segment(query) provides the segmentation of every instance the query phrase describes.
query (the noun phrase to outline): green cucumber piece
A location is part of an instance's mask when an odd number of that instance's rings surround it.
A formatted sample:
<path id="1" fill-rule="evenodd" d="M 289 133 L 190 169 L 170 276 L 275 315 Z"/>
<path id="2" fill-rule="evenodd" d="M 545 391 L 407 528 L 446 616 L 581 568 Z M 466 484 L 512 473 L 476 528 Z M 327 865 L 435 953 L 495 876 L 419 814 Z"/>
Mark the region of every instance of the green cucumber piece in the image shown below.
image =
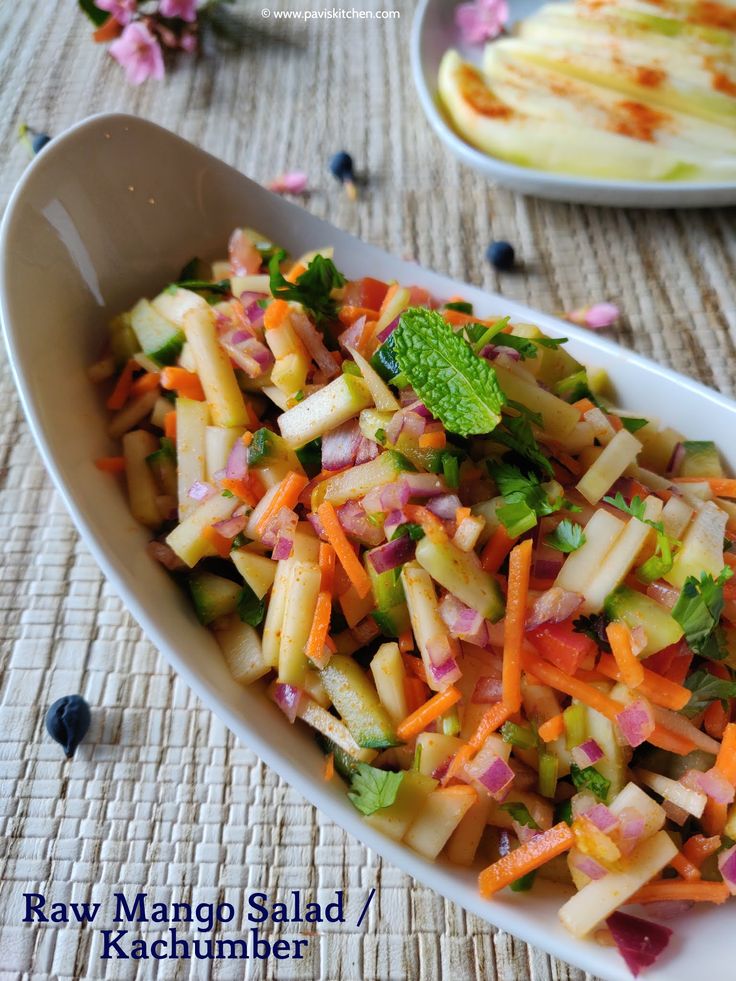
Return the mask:
<path id="1" fill-rule="evenodd" d="M 645 658 L 679 641 L 683 635 L 682 627 L 674 619 L 666 608 L 648 596 L 625 586 L 621 586 L 608 595 L 604 604 L 604 612 L 609 620 L 621 620 L 632 629 L 642 625 L 647 635 L 647 643 L 639 656 Z"/>
<path id="2" fill-rule="evenodd" d="M 400 744 L 393 725 L 377 694 L 375 687 L 357 663 L 350 656 L 335 654 L 320 674 L 321 681 L 331 700 L 354 739 L 363 748 L 385 749 Z"/>
<path id="3" fill-rule="evenodd" d="M 686 477 L 723 477 L 723 472 L 718 451 L 714 442 L 710 441 L 685 441 L 681 444 L 684 451 L 684 455 L 679 472 L 679 476 Z"/>
<path id="4" fill-rule="evenodd" d="M 182 330 L 159 314 L 147 300 L 141 299 L 130 312 L 131 326 L 145 354 L 160 364 L 172 364 L 181 352 L 185 338 Z"/>
<path id="5" fill-rule="evenodd" d="M 401 603 L 388 609 L 372 611 L 371 615 L 383 634 L 390 637 L 398 637 L 409 629 L 411 624 L 408 609 L 406 603 Z"/>
<path id="6" fill-rule="evenodd" d="M 231 613 L 235 611 L 242 590 L 239 585 L 230 580 L 206 571 L 196 571 L 189 575 L 187 581 L 198 618 L 205 625 L 220 617 Z"/>
<path id="7" fill-rule="evenodd" d="M 281 436 L 265 428 L 260 428 L 253 435 L 253 439 L 248 448 L 248 465 L 255 468 L 267 466 L 277 462 L 287 462 L 289 469 L 302 473 L 302 466 L 296 453 Z"/>
<path id="8" fill-rule="evenodd" d="M 464 552 L 446 538 L 436 539 L 430 536 L 426 536 L 417 543 L 416 559 L 434 580 L 451 592 L 462 602 L 492 622 L 496 622 L 503 617 L 505 610 L 504 598 L 497 581 L 483 569 L 477 556 L 472 552 Z"/>
<path id="9" fill-rule="evenodd" d="M 110 349 L 116 365 L 119 368 L 126 364 L 128 360 L 141 350 L 141 346 L 131 325 L 130 314 L 126 312 L 112 319 L 109 325 L 110 335 Z"/>
<path id="10" fill-rule="evenodd" d="M 349 783 L 352 777 L 357 770 L 359 761 L 348 753 L 345 749 L 327 737 L 318 733 L 317 736 L 317 741 L 320 747 L 326 755 L 332 754 L 335 770 Z"/>

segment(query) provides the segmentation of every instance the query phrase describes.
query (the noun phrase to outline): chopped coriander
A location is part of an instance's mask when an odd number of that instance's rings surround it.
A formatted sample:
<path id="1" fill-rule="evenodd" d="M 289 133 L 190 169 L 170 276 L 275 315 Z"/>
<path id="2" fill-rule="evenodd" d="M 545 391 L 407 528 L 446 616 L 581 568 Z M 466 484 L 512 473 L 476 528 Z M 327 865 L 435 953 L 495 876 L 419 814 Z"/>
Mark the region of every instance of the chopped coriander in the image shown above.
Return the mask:
<path id="1" fill-rule="evenodd" d="M 348 797 L 357 809 L 365 815 L 369 815 L 394 803 L 404 777 L 404 772 L 384 771 L 361 762 L 357 766 L 351 781 L 351 788 L 348 793 Z"/>
<path id="2" fill-rule="evenodd" d="M 473 350 L 477 355 L 488 344 L 508 325 L 509 317 L 505 317 L 500 319 L 490 326 L 478 323 L 465 325 L 465 333 Z"/>
<path id="3" fill-rule="evenodd" d="M 642 418 L 628 417 L 623 416 L 619 417 L 624 429 L 631 433 L 635 433 L 649 424 L 649 420 Z"/>
<path id="4" fill-rule="evenodd" d="M 696 670 L 683 683 L 692 693 L 689 701 L 682 711 L 684 715 L 691 718 L 701 713 L 713 702 L 719 700 L 726 700 L 736 697 L 736 681 L 717 678 L 705 670 Z"/>
<path id="5" fill-rule="evenodd" d="M 414 757 L 412 763 L 412 770 L 416 771 L 420 770 L 423 747 L 421 743 L 417 743 L 415 749 Z"/>
<path id="6" fill-rule="evenodd" d="M 554 513 L 565 506 L 564 498 L 550 499 L 537 476 L 532 473 L 525 475 L 517 466 L 504 462 L 488 461 L 488 469 L 505 501 L 505 505 L 496 511 L 496 515 L 506 528 L 510 535 L 522 533 L 535 525 L 538 517 Z"/>
<path id="7" fill-rule="evenodd" d="M 563 519 L 557 526 L 552 534 L 546 536 L 545 541 L 548 546 L 556 550 L 566 554 L 572 553 L 585 544 L 586 540 L 585 534 L 581 525 L 568 519 Z"/>
<path id="8" fill-rule="evenodd" d="M 473 315 L 473 307 L 471 303 L 464 301 L 452 301 L 444 304 L 444 309 L 448 310 L 452 310 L 470 315 Z"/>
<path id="9" fill-rule="evenodd" d="M 233 492 L 228 489 L 226 489 L 221 492 L 221 496 L 225 498 L 232 498 L 235 496 Z"/>
<path id="10" fill-rule="evenodd" d="M 232 540 L 231 547 L 231 551 L 242 548 L 243 546 L 247 544 L 249 540 L 245 534 L 241 532 Z"/>
<path id="11" fill-rule="evenodd" d="M 295 392 L 293 398 L 296 403 L 303 401 L 305 397 L 304 391 L 300 389 Z"/>
<path id="12" fill-rule="evenodd" d="M 336 304 L 331 294 L 333 290 L 344 285 L 345 279 L 330 259 L 318 254 L 310 261 L 306 270 L 299 275 L 294 283 L 289 282 L 280 271 L 280 265 L 286 256 L 284 250 L 279 250 L 269 261 L 270 287 L 273 298 L 298 302 L 311 313 L 318 324 L 336 317 Z"/>
<path id="13" fill-rule="evenodd" d="M 633 496 L 630 503 L 627 503 L 621 491 L 617 491 L 614 497 L 608 496 L 604 496 L 603 501 L 629 515 L 643 522 L 646 520 L 645 515 L 645 505 L 643 500 L 637 495 Z"/>
<path id="14" fill-rule="evenodd" d="M 179 288 L 186 289 L 196 292 L 207 292 L 222 295 L 226 295 L 230 293 L 231 289 L 230 279 L 224 279 L 217 281 L 213 281 L 189 279 L 184 279 L 171 284 L 167 288 L 167 292 L 174 292 Z"/>
<path id="15" fill-rule="evenodd" d="M 551 477 L 555 473 L 548 459 L 542 452 L 532 431 L 530 420 L 526 414 L 513 417 L 507 415 L 503 417 L 503 424 L 495 430 L 492 436 L 493 441 L 502 444 L 526 460 L 545 474 Z"/>
<path id="16" fill-rule="evenodd" d="M 519 501 L 504 505 L 496 509 L 496 516 L 505 528 L 510 538 L 517 538 L 537 525 L 537 516 L 534 510 L 524 501 Z"/>
<path id="17" fill-rule="evenodd" d="M 657 535 L 657 545 L 655 554 L 651 557 L 637 569 L 637 577 L 644 582 L 651 582 L 665 575 L 672 568 L 673 562 L 672 548 L 681 544 L 666 535 L 663 523 L 645 518 L 646 506 L 644 501 L 635 494 L 628 505 L 620 490 L 614 497 L 607 496 L 603 498 L 605 502 L 647 525 L 654 529 Z"/>
<path id="18" fill-rule="evenodd" d="M 393 541 L 407 534 L 412 541 L 420 541 L 425 535 L 423 528 L 418 524 L 410 522 L 406 522 L 397 526 L 391 536 L 390 540 Z"/>
<path id="19" fill-rule="evenodd" d="M 531 890 L 535 880 L 538 870 L 535 869 L 509 884 L 510 889 L 515 892 L 523 892 Z"/>
<path id="20" fill-rule="evenodd" d="M 692 576 L 686 578 L 677 602 L 671 612 L 672 617 L 678 622 L 683 629 L 686 641 L 693 651 L 703 657 L 718 661 L 723 660 L 727 654 L 724 645 L 723 632 L 719 625 L 724 603 L 723 587 L 733 573 L 730 567 L 726 566 L 715 580 L 709 573 L 703 573 L 699 580 Z"/>
<path id="21" fill-rule="evenodd" d="M 249 624 L 254 627 L 258 626 L 263 620 L 265 613 L 265 599 L 259 599 L 250 586 L 246 583 L 243 587 L 238 602 L 237 610 L 241 621 Z"/>
<path id="22" fill-rule="evenodd" d="M 517 352 L 523 360 L 537 358 L 537 348 L 531 339 L 505 333 L 499 333 L 494 339 L 493 343 L 497 346 L 507 347 Z"/>
<path id="23" fill-rule="evenodd" d="M 525 804 L 518 802 L 508 802 L 500 805 L 500 809 L 508 813 L 516 823 L 534 830 L 540 830 L 540 826 L 533 817 Z"/>
<path id="24" fill-rule="evenodd" d="M 507 404 L 508 408 L 515 410 L 521 415 L 525 416 L 528 420 L 541 428 L 543 425 L 543 418 L 541 414 L 530 409 L 522 403 L 513 400 L 507 399 Z"/>
<path id="25" fill-rule="evenodd" d="M 589 790 L 601 801 L 606 801 L 611 785 L 611 781 L 604 776 L 593 766 L 589 766 L 582 769 L 572 762 L 570 770 L 572 781 L 577 790 Z"/>
<path id="26" fill-rule="evenodd" d="M 379 427 L 375 432 L 375 438 L 377 442 L 381 445 L 385 445 L 387 437 L 385 429 Z"/>

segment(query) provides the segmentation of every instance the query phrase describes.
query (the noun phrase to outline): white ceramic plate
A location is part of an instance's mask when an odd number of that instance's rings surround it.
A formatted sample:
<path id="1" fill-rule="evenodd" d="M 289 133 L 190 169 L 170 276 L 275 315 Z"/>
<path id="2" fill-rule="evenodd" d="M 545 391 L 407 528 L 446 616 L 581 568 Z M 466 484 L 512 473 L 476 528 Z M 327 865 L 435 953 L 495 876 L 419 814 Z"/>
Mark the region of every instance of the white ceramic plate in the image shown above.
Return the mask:
<path id="1" fill-rule="evenodd" d="M 450 48 L 457 48 L 467 60 L 479 63 L 482 55 L 482 46 L 468 47 L 463 45 L 454 22 L 454 12 L 460 0 L 420 0 L 414 19 L 411 40 L 411 56 L 413 76 L 423 110 L 440 139 L 464 162 L 497 183 L 519 192 L 544 198 L 578 203 L 648 208 L 710 207 L 736 204 L 736 182 L 711 183 L 596 180 L 549 173 L 508 163 L 483 153 L 463 140 L 448 123 L 437 101 L 437 75 L 442 55 Z M 540 6 L 543 0 L 509 0 L 513 20 L 523 19 Z"/>
<path id="2" fill-rule="evenodd" d="M 436 275 L 361 242 L 269 192 L 211 156 L 149 122 L 120 114 L 88 119 L 56 139 L 33 162 L 12 197 L 0 234 L 2 313 L 5 336 L 25 410 L 44 459 L 84 539 L 115 589 L 153 642 L 204 701 L 250 747 L 318 808 L 386 859 L 470 911 L 561 958 L 611 981 L 628 981 L 629 975 L 617 952 L 571 938 L 558 923 L 559 892 L 542 884 L 526 895 L 505 894 L 493 902 L 482 901 L 476 890 L 476 873 L 429 862 L 364 825 L 337 782 L 322 781 L 322 755 L 305 730 L 294 728 L 262 694 L 233 684 L 214 640 L 196 621 L 190 605 L 161 568 L 143 550 L 148 535 L 133 521 L 118 483 L 95 468 L 92 461 L 114 449 L 105 434 L 106 414 L 99 396 L 86 377 L 86 366 L 99 355 L 108 317 L 170 281 L 191 256 L 221 257 L 231 229 L 240 223 L 254 226 L 296 255 L 312 247 L 334 244 L 336 264 L 351 278 L 367 275 L 424 286 L 440 298 L 462 292 L 482 316 L 509 314 L 513 319 L 536 322 L 553 336 L 568 335 L 573 355 L 591 364 L 605 363 L 625 405 L 666 419 L 696 439 L 734 431 L 736 405 L 705 388 L 592 335 L 510 301 Z M 699 910 L 677 924 L 678 935 L 647 981 L 692 981 L 692 977 L 723 976 L 719 969 L 729 950 L 735 954 L 731 907 Z M 736 466 L 736 446 L 729 462 Z"/>

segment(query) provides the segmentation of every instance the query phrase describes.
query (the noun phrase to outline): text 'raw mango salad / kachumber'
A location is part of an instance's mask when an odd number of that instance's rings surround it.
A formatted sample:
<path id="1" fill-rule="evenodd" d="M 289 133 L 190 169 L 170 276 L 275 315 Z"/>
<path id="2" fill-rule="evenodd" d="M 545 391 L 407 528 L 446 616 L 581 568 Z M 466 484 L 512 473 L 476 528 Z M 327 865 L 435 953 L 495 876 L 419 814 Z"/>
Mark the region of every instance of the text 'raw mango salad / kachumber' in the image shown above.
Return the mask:
<path id="1" fill-rule="evenodd" d="M 736 480 L 724 477 L 716 448 L 606 404 L 602 372 L 590 372 L 534 326 L 478 317 L 461 297 L 439 302 L 423 289 L 365 279 L 346 282 L 326 251 L 289 264 L 284 253 L 249 230 L 235 231 L 228 262 L 190 263 L 177 282 L 113 320 L 108 351 L 90 372 L 96 382 L 111 382 L 109 435 L 122 440 L 122 455 L 96 461 L 99 468 L 125 475 L 131 510 L 155 535 L 149 550 L 188 589 L 199 619 L 213 629 L 235 680 L 247 685 L 264 678 L 268 694 L 289 719 L 312 726 L 325 753 L 325 779 L 339 774 L 365 821 L 428 858 L 480 866 L 480 893 L 533 889 L 536 875 L 575 887 L 559 914 L 572 934 L 616 943 L 635 974 L 665 947 L 670 928 L 619 911 L 631 903 L 674 914 L 696 902 L 720 903 L 736 891 L 736 722 L 736 590 L 730 579 L 736 560 Z"/>

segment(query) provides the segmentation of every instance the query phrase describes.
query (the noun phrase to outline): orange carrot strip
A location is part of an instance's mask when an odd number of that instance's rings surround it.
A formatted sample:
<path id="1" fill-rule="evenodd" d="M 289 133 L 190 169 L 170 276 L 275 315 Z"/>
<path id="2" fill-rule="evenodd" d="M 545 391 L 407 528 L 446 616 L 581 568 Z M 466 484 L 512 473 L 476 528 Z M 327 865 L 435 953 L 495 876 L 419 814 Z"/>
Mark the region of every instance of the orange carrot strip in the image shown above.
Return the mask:
<path id="1" fill-rule="evenodd" d="M 325 781 L 329 781 L 333 778 L 335 770 L 334 769 L 334 753 L 329 753 L 325 760 L 323 774 L 323 778 Z"/>
<path id="2" fill-rule="evenodd" d="M 617 432 L 623 429 L 623 424 L 621 420 L 618 416 L 611 414 L 606 414 L 606 417 L 612 428 Z"/>
<path id="3" fill-rule="evenodd" d="M 402 653 L 410 651 L 414 649 L 414 641 L 412 629 L 410 628 L 400 634 L 398 640 L 399 648 Z"/>
<path id="4" fill-rule="evenodd" d="M 288 281 L 293 283 L 306 271 L 307 267 L 301 262 L 296 262 L 285 275 L 285 277 Z"/>
<path id="5" fill-rule="evenodd" d="M 405 718 L 397 727 L 397 735 L 402 741 L 407 741 L 426 729 L 429 724 L 459 701 L 461 697 L 461 692 L 451 685 L 442 691 L 437 693 L 421 706 Z"/>
<path id="6" fill-rule="evenodd" d="M 703 717 L 703 724 L 706 732 L 713 738 L 719 741 L 723 738 L 726 726 L 728 723 L 729 715 L 724 709 L 720 699 L 711 703 L 707 708 Z"/>
<path id="7" fill-rule="evenodd" d="M 427 683 L 427 678 L 426 669 L 421 658 L 407 654 L 402 657 L 405 670 L 413 674 L 418 678 L 426 685 Z"/>
<path id="8" fill-rule="evenodd" d="M 264 312 L 264 327 L 266 330 L 276 328 L 282 324 L 285 318 L 289 315 L 290 309 L 288 304 L 285 300 L 275 299 L 269 303 Z"/>
<path id="9" fill-rule="evenodd" d="M 324 666 L 324 648 L 329 629 L 332 610 L 332 598 L 330 592 L 320 591 L 318 596 L 311 628 L 305 651 L 307 657 L 318 666 Z"/>
<path id="10" fill-rule="evenodd" d="M 435 430 L 423 433 L 419 436 L 418 445 L 421 448 L 430 448 L 441 449 L 446 446 L 446 436 L 443 430 Z"/>
<path id="11" fill-rule="evenodd" d="M 614 721 L 622 709 L 622 705 L 590 685 L 562 671 L 554 665 L 527 651 L 522 651 L 522 665 L 525 671 L 530 672 L 543 683 L 575 698 Z M 680 755 L 686 755 L 695 748 L 694 744 L 688 739 L 665 728 L 658 722 L 647 741 L 658 747 Z"/>
<path id="12" fill-rule="evenodd" d="M 610 622 L 606 628 L 606 632 L 613 654 L 624 684 L 631 689 L 637 688 L 644 682 L 644 668 L 633 653 L 631 643 L 631 633 L 627 625 L 622 622 Z"/>
<path id="13" fill-rule="evenodd" d="M 404 686 L 404 690 L 407 703 L 407 708 L 411 712 L 420 707 L 426 699 L 427 686 L 417 676 L 408 675 L 403 679 Z"/>
<path id="14" fill-rule="evenodd" d="M 160 376 L 160 385 L 167 390 L 175 390 L 180 396 L 199 401 L 205 401 L 205 395 L 198 376 L 194 373 L 180 367 L 168 367 L 163 369 Z"/>
<path id="15" fill-rule="evenodd" d="M 304 474 L 300 474 L 294 471 L 289 471 L 280 483 L 279 487 L 258 521 L 256 530 L 262 534 L 268 523 L 282 508 L 293 509 L 298 502 L 299 496 L 308 482 L 308 478 Z"/>
<path id="16" fill-rule="evenodd" d="M 582 398 L 575 402 L 571 404 L 580 412 L 581 416 L 592 409 L 596 407 L 592 401 L 587 398 Z"/>
<path id="17" fill-rule="evenodd" d="M 176 411 L 173 410 L 166 413 L 164 417 L 164 433 L 166 437 L 176 441 Z"/>
<path id="18" fill-rule="evenodd" d="M 729 723 L 726 727 L 723 736 L 720 749 L 718 753 L 715 766 L 725 778 L 734 786 L 736 786 L 736 723 Z"/>
<path id="19" fill-rule="evenodd" d="M 319 564 L 321 572 L 321 590 L 331 594 L 334 582 L 335 562 L 335 552 L 331 545 L 320 541 L 319 552 Z"/>
<path id="20" fill-rule="evenodd" d="M 399 288 L 398 283 L 392 283 L 388 288 L 380 306 L 379 314 L 382 314 L 388 305 L 393 299 Z"/>
<path id="21" fill-rule="evenodd" d="M 456 509 L 455 520 L 458 525 L 465 519 L 470 517 L 472 513 L 470 507 L 461 507 Z"/>
<path id="22" fill-rule="evenodd" d="M 444 531 L 441 520 L 425 507 L 421 505 L 411 504 L 404 505 L 403 511 L 410 521 L 421 525 L 425 531 L 429 530 Z"/>
<path id="23" fill-rule="evenodd" d="M 125 459 L 121 456 L 114 456 L 112 457 L 105 457 L 99 458 L 94 461 L 96 468 L 104 472 L 119 474 L 125 471 Z"/>
<path id="24" fill-rule="evenodd" d="M 689 882 L 685 880 L 664 879 L 648 883 L 639 890 L 627 901 L 627 905 L 635 903 L 640 904 L 663 901 L 677 901 L 682 900 L 720 904 L 726 901 L 730 894 L 726 883 L 705 881 Z"/>
<path id="25" fill-rule="evenodd" d="M 160 383 L 160 372 L 147 372 L 132 383 L 130 394 L 135 397 L 141 395 L 158 387 Z"/>
<path id="26" fill-rule="evenodd" d="M 683 477 L 679 478 L 673 478 L 673 482 L 678 483 L 698 483 L 707 482 L 713 495 L 717 497 L 736 498 L 736 479 L 730 478 L 721 478 L 713 477 L 709 478 L 691 477 Z"/>
<path id="27" fill-rule="evenodd" d="M 639 687 L 639 692 L 656 704 L 674 711 L 679 711 L 687 705 L 692 693 L 686 688 L 642 666 L 645 678 Z M 607 678 L 618 681 L 623 680 L 623 676 L 613 656 L 604 653 L 598 662 L 597 670 Z"/>
<path id="28" fill-rule="evenodd" d="M 502 682 L 503 702 L 513 713 L 521 708 L 521 649 L 523 640 L 532 552 L 532 539 L 527 539 L 512 550 L 510 557 L 507 599 L 504 632 L 504 642 L 502 672 Z"/>
<path id="29" fill-rule="evenodd" d="M 564 732 L 564 715 L 561 713 L 554 716 L 538 727 L 538 736 L 545 742 L 551 742 L 557 739 Z"/>
<path id="30" fill-rule="evenodd" d="M 353 550 L 340 524 L 333 506 L 330 502 L 323 502 L 317 510 L 318 517 L 342 567 L 354 586 L 360 598 L 366 597 L 371 589 L 371 583 L 364 567 Z"/>
<path id="31" fill-rule="evenodd" d="M 708 857 L 718 851 L 721 846 L 721 837 L 718 835 L 710 837 L 706 837 L 701 834 L 696 834 L 687 840 L 683 846 L 682 850 L 686 858 L 695 866 L 700 868 Z"/>
<path id="32" fill-rule="evenodd" d="M 227 558 L 230 556 L 232 541 L 224 537 L 212 526 L 208 526 L 203 530 L 202 535 L 215 549 L 221 558 Z"/>
<path id="33" fill-rule="evenodd" d="M 481 555 L 481 563 L 485 571 L 489 572 L 492 574 L 498 571 L 504 560 L 512 548 L 515 540 L 508 535 L 506 529 L 503 525 L 499 525 L 485 546 Z"/>
<path id="34" fill-rule="evenodd" d="M 133 381 L 133 372 L 139 367 L 135 361 L 131 360 L 126 364 L 118 378 L 114 388 L 106 403 L 106 407 L 110 410 L 116 411 L 123 408 L 129 396 Z"/>
<path id="35" fill-rule="evenodd" d="M 379 318 L 379 312 L 370 308 L 358 306 L 344 305 L 338 312 L 338 318 L 343 325 L 348 327 L 364 316 L 367 321 L 377 321 Z"/>
<path id="36" fill-rule="evenodd" d="M 476 751 L 482 746 L 488 735 L 498 730 L 514 713 L 505 703 L 501 701 L 495 704 L 484 713 L 475 731 L 468 741 L 469 746 Z"/>
<path id="37" fill-rule="evenodd" d="M 231 491 L 234 495 L 238 497 L 251 507 L 254 507 L 257 502 L 257 498 L 252 493 L 248 479 L 230 478 L 222 478 L 220 482 L 223 489 Z"/>
<path id="38" fill-rule="evenodd" d="M 723 835 L 727 821 L 728 809 L 727 805 L 718 802 L 711 798 L 708 798 L 700 822 L 705 833 L 710 836 Z"/>
<path id="39" fill-rule="evenodd" d="M 570 827 L 564 821 L 532 838 L 482 871 L 479 876 L 479 887 L 481 895 L 488 899 L 501 889 L 567 851 L 575 844 L 575 837 Z"/>
<path id="40" fill-rule="evenodd" d="M 700 880 L 702 878 L 699 868 L 692 863 L 682 852 L 678 852 L 668 864 L 684 879 L 691 882 Z"/>

